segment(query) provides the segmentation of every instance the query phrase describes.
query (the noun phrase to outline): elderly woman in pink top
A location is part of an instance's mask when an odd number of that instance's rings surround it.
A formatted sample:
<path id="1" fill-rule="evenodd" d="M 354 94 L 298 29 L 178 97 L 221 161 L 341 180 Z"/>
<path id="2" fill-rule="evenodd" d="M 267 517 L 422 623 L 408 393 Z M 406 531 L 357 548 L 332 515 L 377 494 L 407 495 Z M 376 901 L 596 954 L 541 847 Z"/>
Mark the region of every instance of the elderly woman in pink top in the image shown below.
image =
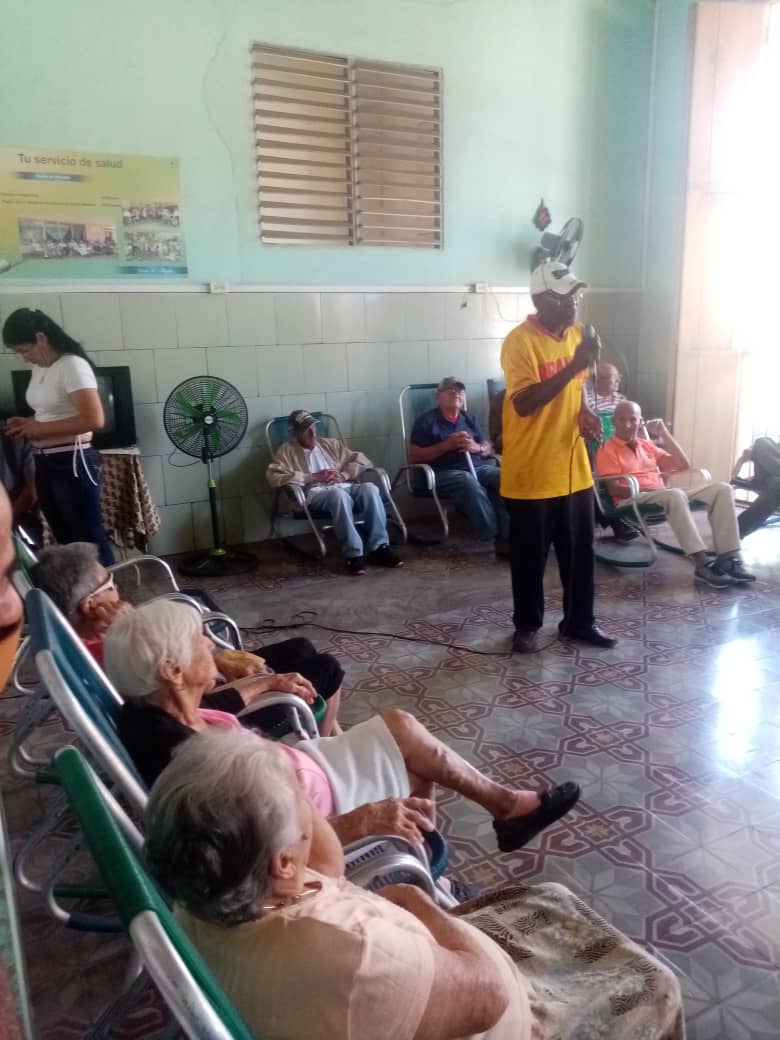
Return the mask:
<path id="1" fill-rule="evenodd" d="M 333 818 L 333 825 L 344 844 L 372 834 L 393 833 L 420 844 L 423 831 L 432 829 L 434 787 L 437 783 L 459 793 L 483 807 L 492 817 L 500 851 L 510 852 L 519 848 L 577 804 L 580 786 L 568 782 L 543 792 L 510 789 L 485 777 L 405 712 L 393 708 L 352 727 L 345 734 L 306 741 L 282 751 L 290 760 L 303 790 L 322 814 Z M 104 665 L 109 676 L 125 699 L 119 721 L 119 735 L 142 777 L 151 785 L 169 761 L 175 748 L 194 734 L 217 727 L 239 733 L 242 725 L 235 716 L 257 697 L 252 679 L 242 681 L 240 688 L 214 690 L 217 671 L 211 644 L 203 634 L 198 614 L 183 604 L 157 600 L 144 605 L 114 621 L 104 640 Z"/>
<path id="2" fill-rule="evenodd" d="M 282 747 L 242 734 L 211 732 L 188 739 L 154 785 L 145 817 L 146 857 L 152 871 L 175 901 L 180 921 L 255 1036 L 287 1040 L 364 1040 L 386 1036 L 398 1040 L 585 1040 L 680 1040 L 683 1034 L 679 987 L 672 972 L 606 923 L 563 886 L 547 883 L 486 894 L 446 914 L 418 888 L 398 883 L 372 895 L 345 880 L 342 850 L 335 834 L 302 791 Z"/>

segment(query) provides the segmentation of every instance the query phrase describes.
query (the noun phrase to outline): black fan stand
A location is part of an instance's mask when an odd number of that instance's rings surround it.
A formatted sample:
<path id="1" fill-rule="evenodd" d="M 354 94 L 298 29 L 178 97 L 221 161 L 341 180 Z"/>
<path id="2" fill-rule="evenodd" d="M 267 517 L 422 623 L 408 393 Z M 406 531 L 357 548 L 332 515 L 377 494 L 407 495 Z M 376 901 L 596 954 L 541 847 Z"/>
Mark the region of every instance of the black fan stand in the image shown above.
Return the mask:
<path id="1" fill-rule="evenodd" d="M 247 573 L 257 568 L 260 560 L 252 553 L 225 547 L 221 538 L 216 488 L 212 467 L 212 459 L 208 451 L 207 443 L 204 443 L 202 461 L 207 465 L 208 477 L 209 500 L 212 524 L 213 548 L 207 552 L 193 555 L 178 565 L 178 570 L 186 576 L 211 578 L 226 577 Z"/>

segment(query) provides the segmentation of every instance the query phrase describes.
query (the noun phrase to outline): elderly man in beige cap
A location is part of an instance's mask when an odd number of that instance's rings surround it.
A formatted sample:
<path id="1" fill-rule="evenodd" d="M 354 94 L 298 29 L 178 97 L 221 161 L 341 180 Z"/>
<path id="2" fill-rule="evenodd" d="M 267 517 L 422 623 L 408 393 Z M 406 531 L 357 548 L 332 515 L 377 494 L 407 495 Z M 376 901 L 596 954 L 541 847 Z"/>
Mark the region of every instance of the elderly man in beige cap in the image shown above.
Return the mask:
<path id="1" fill-rule="evenodd" d="M 508 555 L 508 516 L 499 493 L 500 471 L 492 460 L 493 446 L 484 434 L 476 417 L 465 410 L 465 384 L 455 376 L 447 376 L 438 385 L 436 395 L 437 407 L 420 415 L 415 422 L 411 433 L 409 458 L 411 463 L 428 463 L 435 471 L 437 491 L 452 501 L 458 511 L 465 515 L 480 541 L 495 540 L 496 555 Z"/>
<path id="2" fill-rule="evenodd" d="M 402 567 L 402 560 L 390 549 L 385 508 L 379 490 L 374 483 L 356 481 L 361 473 L 372 465 L 366 456 L 350 449 L 337 438 L 317 438 L 316 428 L 318 420 L 306 410 L 295 410 L 289 417 L 291 439 L 277 450 L 265 473 L 268 483 L 275 488 L 297 485 L 304 490 L 308 507 L 330 515 L 333 532 L 338 540 L 350 575 L 365 574 L 367 562 L 390 568 Z M 362 514 L 364 542 L 354 522 L 354 511 Z"/>

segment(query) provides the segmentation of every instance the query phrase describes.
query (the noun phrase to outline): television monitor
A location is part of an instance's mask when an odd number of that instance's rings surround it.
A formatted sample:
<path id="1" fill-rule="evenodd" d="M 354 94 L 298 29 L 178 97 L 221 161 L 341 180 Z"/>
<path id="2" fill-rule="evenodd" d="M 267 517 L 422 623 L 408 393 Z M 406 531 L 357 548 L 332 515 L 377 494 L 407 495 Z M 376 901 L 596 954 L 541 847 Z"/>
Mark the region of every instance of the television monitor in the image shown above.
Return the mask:
<path id="1" fill-rule="evenodd" d="M 105 426 L 93 435 L 93 444 L 98 450 L 133 447 L 136 443 L 136 434 L 130 370 L 128 366 L 95 366 L 98 389 L 105 415 Z M 26 401 L 26 392 L 31 376 L 29 369 L 11 371 L 16 415 L 31 415 L 32 411 Z"/>

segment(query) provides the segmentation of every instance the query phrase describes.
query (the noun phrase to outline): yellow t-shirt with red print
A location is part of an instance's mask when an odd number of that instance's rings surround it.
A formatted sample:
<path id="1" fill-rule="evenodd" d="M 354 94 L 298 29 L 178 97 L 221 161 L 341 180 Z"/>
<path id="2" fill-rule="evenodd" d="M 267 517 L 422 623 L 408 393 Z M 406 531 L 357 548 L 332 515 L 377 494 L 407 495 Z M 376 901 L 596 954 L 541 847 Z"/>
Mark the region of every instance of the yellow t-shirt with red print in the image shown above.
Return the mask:
<path id="1" fill-rule="evenodd" d="M 533 315 L 507 335 L 502 347 L 501 362 L 506 384 L 506 394 L 503 409 L 503 449 L 501 465 L 501 495 L 510 499 L 543 499 L 563 496 L 591 487 L 593 482 L 586 446 L 579 436 L 578 417 L 582 404 L 582 389 L 587 370 L 578 373 L 555 398 L 537 412 L 525 417 L 518 415 L 512 403 L 514 396 L 525 388 L 549 378 L 568 364 L 582 338 L 582 323 L 574 324 L 559 338 L 550 333 Z"/>

